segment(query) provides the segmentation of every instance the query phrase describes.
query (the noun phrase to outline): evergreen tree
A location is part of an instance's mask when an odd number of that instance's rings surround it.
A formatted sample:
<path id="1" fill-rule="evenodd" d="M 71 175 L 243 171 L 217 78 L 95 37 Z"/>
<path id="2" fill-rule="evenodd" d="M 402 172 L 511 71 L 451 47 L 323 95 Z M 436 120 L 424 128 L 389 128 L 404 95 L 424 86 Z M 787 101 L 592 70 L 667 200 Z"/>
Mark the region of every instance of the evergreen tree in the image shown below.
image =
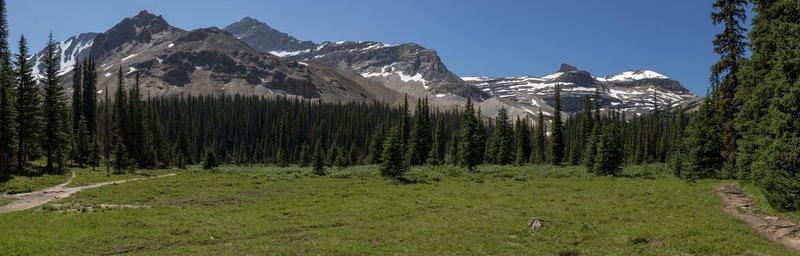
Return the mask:
<path id="1" fill-rule="evenodd" d="M 467 168 L 471 173 L 475 168 L 480 162 L 482 157 L 481 156 L 483 151 L 478 144 L 482 136 L 482 132 L 479 127 L 479 121 L 474 111 L 472 103 L 469 97 L 464 111 L 461 117 L 460 140 L 458 144 L 459 152 L 458 157 L 462 166 Z"/>
<path id="2" fill-rule="evenodd" d="M 83 115 L 86 120 L 90 139 L 93 140 L 97 137 L 96 132 L 98 130 L 97 117 L 97 89 L 96 84 L 97 80 L 96 76 L 96 72 L 93 59 L 89 59 L 83 62 L 84 66 L 82 70 L 83 72 L 82 79 L 83 77 L 83 94 L 82 105 Z"/>
<path id="3" fill-rule="evenodd" d="M 704 178 L 716 178 L 724 160 L 720 153 L 722 145 L 721 144 L 719 129 L 715 119 L 713 110 L 710 102 L 706 101 L 695 116 L 687 130 L 687 136 L 683 143 L 687 151 L 685 155 L 686 168 L 684 177 L 690 180 L 694 180 Z"/>
<path id="4" fill-rule="evenodd" d="M 533 138 L 532 142 L 533 142 L 530 159 L 530 162 L 534 164 L 543 164 L 545 161 L 545 144 L 546 146 L 545 137 L 545 126 L 544 117 L 543 113 L 540 107 L 537 117 L 537 123 L 534 131 Z"/>
<path id="5" fill-rule="evenodd" d="M 125 172 L 129 167 L 130 161 L 128 157 L 127 151 L 121 137 L 117 134 L 114 140 L 113 162 L 114 168 L 116 174 L 121 174 Z"/>
<path id="6" fill-rule="evenodd" d="M 11 65 L 11 54 L 8 43 L 8 29 L 5 0 L 0 0 L 0 178 L 9 176 L 14 168 L 14 153 L 16 150 L 17 141 L 16 124 L 16 113 L 14 91 L 14 76 Z"/>
<path id="7" fill-rule="evenodd" d="M 17 125 L 17 171 L 22 173 L 29 157 L 36 151 L 36 143 L 41 135 L 42 117 L 42 109 L 39 89 L 36 85 L 32 72 L 32 68 L 28 60 L 28 52 L 27 41 L 24 36 L 21 36 L 19 42 L 19 52 L 16 56 L 16 79 L 17 83 L 16 88 Z"/>
<path id="8" fill-rule="evenodd" d="M 75 163 L 81 167 L 88 162 L 90 155 L 90 149 L 91 143 L 87 129 L 85 120 L 82 115 L 78 115 L 79 122 L 74 139 L 75 149 L 74 155 L 75 159 L 74 158 Z"/>
<path id="9" fill-rule="evenodd" d="M 529 160 L 531 153 L 531 143 L 530 126 L 527 119 L 521 119 L 518 117 L 516 121 L 516 126 L 515 147 L 516 151 L 515 162 L 516 165 L 525 165 Z"/>
<path id="10" fill-rule="evenodd" d="M 597 151 L 598 145 L 602 135 L 600 131 L 601 129 L 598 124 L 592 127 L 592 132 L 587 143 L 586 144 L 582 158 L 582 162 L 585 167 L 586 165 L 588 172 L 595 172 L 595 159 L 597 155 Z"/>
<path id="11" fill-rule="evenodd" d="M 411 119 L 409 111 L 409 106 L 407 93 L 404 96 L 404 102 L 402 106 L 400 120 L 400 125 L 399 129 L 400 133 L 400 141 L 404 154 L 408 149 L 410 135 L 411 123 Z"/>
<path id="12" fill-rule="evenodd" d="M 96 171 L 96 169 L 99 165 L 100 161 L 100 157 L 102 149 L 101 150 L 100 140 L 98 137 L 94 137 L 96 138 L 92 139 L 89 155 L 88 162 L 92 167 L 93 171 Z"/>
<path id="13" fill-rule="evenodd" d="M 307 141 L 302 144 L 299 160 L 299 166 L 301 167 L 305 167 L 310 166 L 308 165 L 312 163 L 312 158 L 313 152 Z"/>
<path id="14" fill-rule="evenodd" d="M 128 113 L 128 122 L 130 126 L 126 133 L 127 138 L 124 140 L 130 156 L 135 162 L 137 166 L 143 167 L 146 165 L 145 160 L 145 150 L 144 145 L 146 137 L 142 135 L 145 130 L 141 104 L 140 85 L 140 76 L 138 72 L 135 72 L 134 83 L 130 91 L 128 99 L 129 100 L 127 109 Z"/>
<path id="15" fill-rule="evenodd" d="M 600 136 L 596 143 L 596 153 L 594 161 L 593 173 L 605 176 L 614 176 L 620 173 L 623 161 L 621 149 L 619 144 L 619 140 L 611 126 L 606 126 Z"/>
<path id="16" fill-rule="evenodd" d="M 515 155 L 514 152 L 514 132 L 509 119 L 507 111 L 504 107 L 501 107 L 495 120 L 495 129 L 492 138 L 492 142 L 494 145 L 494 163 L 501 165 L 507 165 L 513 163 Z"/>
<path id="17" fill-rule="evenodd" d="M 741 130 L 743 139 L 739 142 L 740 150 L 738 158 L 747 155 L 745 162 L 752 172 L 743 175 L 763 187 L 766 198 L 772 207 L 780 210 L 793 211 L 800 209 L 800 199 L 797 195 L 800 190 L 800 182 L 797 177 L 800 173 L 800 126 L 798 105 L 800 77 L 800 61 L 797 57 L 797 52 L 800 47 L 800 9 L 795 1 L 781 0 L 755 1 L 756 15 L 753 20 L 753 28 L 750 34 L 752 56 L 743 73 L 742 90 L 737 90 L 736 96 L 742 100 L 742 105 L 736 121 L 741 122 L 737 130 Z"/>
<path id="18" fill-rule="evenodd" d="M 51 33 L 46 47 L 44 59 L 45 69 L 45 81 L 43 109 L 44 119 L 44 140 L 42 140 L 42 147 L 45 151 L 45 155 L 47 158 L 45 169 L 49 172 L 54 173 L 62 171 L 56 166 L 63 166 L 63 160 L 60 156 L 66 156 L 67 138 L 67 134 L 62 125 L 65 122 L 63 114 L 66 108 L 65 96 L 62 88 L 59 83 L 58 74 L 58 65 L 60 58 L 56 53 L 56 43 L 53 39 Z"/>
<path id="19" fill-rule="evenodd" d="M 314 169 L 314 173 L 319 176 L 323 176 L 325 175 L 324 164 L 324 150 L 322 146 L 321 140 L 318 139 L 315 144 L 313 156 L 313 161 L 312 159 Z"/>
<path id="20" fill-rule="evenodd" d="M 204 158 L 203 167 L 204 170 L 211 170 L 219 166 L 219 164 L 216 155 L 213 150 L 207 150 L 206 154 Z"/>
<path id="21" fill-rule="evenodd" d="M 384 125 L 380 123 L 376 128 L 370 141 L 369 154 L 367 160 L 367 164 L 379 164 L 381 161 L 381 157 L 383 149 L 384 135 Z"/>
<path id="22" fill-rule="evenodd" d="M 559 165 L 563 163 L 564 157 L 564 147 L 563 126 L 561 118 L 561 101 L 560 97 L 561 89 L 561 85 L 557 83 L 555 86 L 554 111 L 553 115 L 552 128 L 551 155 L 550 157 L 553 164 Z"/>
<path id="23" fill-rule="evenodd" d="M 401 133 L 402 123 L 393 126 L 388 135 L 384 144 L 384 149 L 382 155 L 381 175 L 388 178 L 399 179 L 401 178 L 406 169 L 406 162 L 404 158 L 403 149 L 401 142 Z"/>
<path id="24" fill-rule="evenodd" d="M 439 165 L 444 163 L 445 149 L 445 145 L 446 139 L 444 135 L 444 120 L 442 116 L 437 117 L 437 122 L 434 135 L 433 140 L 432 148 L 426 161 L 426 164 L 434 166 Z"/>
<path id="25" fill-rule="evenodd" d="M 76 63 L 74 68 L 72 94 L 72 131 L 73 137 L 77 137 L 81 131 L 79 131 L 79 122 L 84 115 L 83 108 L 83 96 L 82 92 L 83 90 L 82 67 L 83 67 L 82 63 L 79 59 Z M 79 162 L 75 159 L 78 164 L 83 164 Z M 79 151 L 81 149 L 75 149 Z"/>
<path id="26" fill-rule="evenodd" d="M 451 143 L 449 150 L 449 156 L 448 163 L 455 166 L 460 165 L 461 161 L 459 157 L 459 148 L 460 150 L 459 144 L 460 138 L 459 136 L 460 132 L 456 132 L 452 134 L 452 137 L 450 141 Z"/>
<path id="27" fill-rule="evenodd" d="M 428 101 L 426 97 L 425 101 L 419 99 L 415 113 L 415 121 L 413 125 L 413 129 L 410 136 L 409 147 L 407 156 L 409 165 L 414 166 L 424 164 L 430 152 L 432 143 L 430 123 L 430 115 L 428 107 Z"/>
<path id="28" fill-rule="evenodd" d="M 721 60 L 712 66 L 711 82 L 714 89 L 710 97 L 718 119 L 721 126 L 723 151 L 725 161 L 723 173 L 727 176 L 733 176 L 735 161 L 737 136 L 734 129 L 733 121 L 738 107 L 734 100 L 736 90 L 740 83 L 737 74 L 740 69 L 740 61 L 744 54 L 746 45 L 745 30 L 741 25 L 746 22 L 746 12 L 747 0 L 716 0 L 713 6 L 717 11 L 712 14 L 712 21 L 714 25 L 724 25 L 724 31 L 716 35 L 714 42 L 714 51 L 721 56 Z"/>

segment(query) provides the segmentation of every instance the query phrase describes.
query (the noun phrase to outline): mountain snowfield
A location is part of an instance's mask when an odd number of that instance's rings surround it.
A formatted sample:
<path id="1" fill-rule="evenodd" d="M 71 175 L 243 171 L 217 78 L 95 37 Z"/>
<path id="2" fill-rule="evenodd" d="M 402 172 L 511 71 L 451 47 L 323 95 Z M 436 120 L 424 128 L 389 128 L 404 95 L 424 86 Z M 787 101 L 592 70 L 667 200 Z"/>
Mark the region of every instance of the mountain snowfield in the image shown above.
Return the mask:
<path id="1" fill-rule="evenodd" d="M 397 102 L 403 93 L 413 98 L 428 98 L 435 107 L 459 108 L 471 97 L 489 118 L 495 115 L 501 106 L 507 108 L 512 115 L 535 117 L 541 108 L 545 116 L 551 116 L 555 84 L 562 85 L 562 110 L 567 114 L 582 111 L 584 97 L 599 94 L 601 108 L 640 113 L 650 110 L 656 104 L 664 108 L 686 106 L 700 99 L 675 81 L 652 70 L 633 70 L 606 77 L 596 77 L 587 72 L 565 64 L 556 72 L 542 77 L 528 76 L 516 77 L 460 77 L 449 70 L 435 51 L 413 43 L 395 45 L 369 41 L 346 41 L 317 43 L 299 40 L 286 33 L 278 31 L 255 19 L 247 17 L 215 32 L 215 28 L 186 31 L 171 26 L 161 17 L 142 11 L 138 16 L 128 18 L 104 33 L 84 33 L 67 39 L 57 45 L 57 52 L 60 58 L 59 75 L 70 76 L 77 60 L 93 56 L 98 62 L 100 83 L 115 81 L 116 70 L 122 65 L 126 79 L 131 79 L 137 70 L 142 76 L 144 90 L 152 96 L 185 94 L 234 93 L 275 95 L 280 94 L 312 99 L 317 98 L 345 100 L 376 100 Z M 30 57 L 36 77 L 42 76 L 44 50 Z M 205 40 L 196 49 L 181 47 L 181 41 Z M 256 57 L 252 50 L 280 59 L 278 64 L 272 58 Z M 232 41 L 239 41 L 251 49 L 242 48 Z M 282 79 L 292 78 L 290 83 L 281 85 Z M 379 90 L 374 84 L 384 87 L 390 91 Z M 251 56 L 243 60 L 241 54 L 246 53 Z M 232 46 L 236 51 L 221 49 Z M 71 79 L 61 78 L 67 84 Z M 218 33 L 229 33 L 227 37 Z"/>

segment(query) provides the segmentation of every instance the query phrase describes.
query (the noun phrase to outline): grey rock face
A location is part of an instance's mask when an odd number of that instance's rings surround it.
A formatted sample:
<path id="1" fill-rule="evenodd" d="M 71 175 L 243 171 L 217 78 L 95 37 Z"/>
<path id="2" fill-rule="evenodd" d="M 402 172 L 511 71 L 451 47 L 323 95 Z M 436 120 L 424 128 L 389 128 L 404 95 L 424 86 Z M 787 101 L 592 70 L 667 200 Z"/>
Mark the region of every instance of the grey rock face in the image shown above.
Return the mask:
<path id="1" fill-rule="evenodd" d="M 241 21 L 233 24 L 224 29 L 252 47 L 262 52 L 267 52 L 290 61 L 303 61 L 312 60 L 326 63 L 338 67 L 352 70 L 368 78 L 396 91 L 418 97 L 428 97 L 438 95 L 452 95 L 465 98 L 469 97 L 479 101 L 486 99 L 488 95 L 469 85 L 447 69 L 436 52 L 416 44 L 389 45 L 378 42 L 325 42 L 318 45 L 305 41 L 300 41 L 284 33 L 275 30 L 257 20 L 245 18 Z"/>
<path id="2" fill-rule="evenodd" d="M 98 33 L 84 33 L 77 36 L 73 36 L 61 42 L 56 45 L 56 55 L 59 56 L 60 61 L 58 66 L 59 72 L 62 75 L 67 73 L 73 69 L 76 62 L 79 60 L 85 59 L 91 55 L 91 48 Z M 45 49 L 30 57 L 29 60 L 33 65 L 33 72 L 37 77 L 42 75 L 44 72 L 44 61 Z"/>
<path id="3" fill-rule="evenodd" d="M 301 41 L 287 34 L 274 29 L 263 23 L 255 19 L 246 16 L 245 18 L 222 29 L 231 33 L 238 39 L 244 42 L 260 52 L 290 52 L 314 48 L 316 45 L 310 41 Z"/>
<path id="4" fill-rule="evenodd" d="M 583 110 L 584 96 L 594 97 L 597 92 L 600 97 L 600 108 L 605 109 L 621 110 L 627 112 L 642 113 L 652 109 L 657 105 L 661 108 L 675 107 L 696 101 L 699 97 L 690 92 L 676 81 L 652 71 L 641 70 L 637 71 L 627 71 L 615 76 L 605 77 L 594 77 L 589 72 L 580 70 L 563 63 L 558 72 L 542 77 L 534 77 L 530 76 L 522 77 L 493 78 L 489 77 L 468 77 L 462 78 L 471 84 L 494 96 L 515 101 L 530 109 L 537 109 L 541 106 L 544 110 L 551 109 L 554 102 L 554 91 L 556 83 L 562 86 L 562 111 L 569 113 L 575 113 Z"/>

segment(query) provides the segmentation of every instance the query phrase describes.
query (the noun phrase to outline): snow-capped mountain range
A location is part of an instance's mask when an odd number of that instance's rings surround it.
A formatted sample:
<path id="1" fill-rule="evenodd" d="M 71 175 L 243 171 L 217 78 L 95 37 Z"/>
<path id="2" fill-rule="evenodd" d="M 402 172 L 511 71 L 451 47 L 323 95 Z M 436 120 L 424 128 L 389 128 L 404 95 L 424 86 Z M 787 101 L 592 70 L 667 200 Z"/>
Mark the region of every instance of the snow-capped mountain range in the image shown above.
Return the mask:
<path id="1" fill-rule="evenodd" d="M 162 17 L 143 11 L 136 16 L 125 19 L 104 33 L 85 33 L 69 38 L 58 45 L 58 53 L 61 59 L 59 75 L 70 76 L 77 59 L 94 57 L 98 65 L 99 88 L 108 82 L 110 91 L 114 90 L 117 70 L 122 66 L 126 80 L 131 80 L 137 71 L 142 77 L 142 91 L 150 96 L 194 94 L 226 94 L 287 95 L 310 99 L 319 98 L 342 101 L 365 101 L 378 100 L 395 104 L 406 94 L 413 98 L 429 97 L 432 105 L 447 108 L 457 108 L 464 105 L 468 97 L 474 100 L 486 116 L 494 116 L 500 107 L 506 107 L 512 115 L 534 117 L 540 108 L 548 117 L 552 112 L 553 90 L 556 84 L 562 84 L 562 109 L 567 114 L 582 111 L 584 96 L 600 93 L 602 108 L 639 112 L 651 109 L 656 103 L 664 107 L 674 107 L 696 101 L 698 97 L 687 90 L 678 82 L 656 72 L 647 70 L 627 71 L 610 77 L 594 77 L 590 73 L 565 64 L 557 72 L 541 77 L 460 77 L 448 70 L 436 51 L 413 43 L 394 45 L 371 41 L 313 42 L 300 40 L 272 28 L 256 19 L 245 18 L 222 29 L 210 28 L 187 31 L 170 26 Z M 43 50 L 30 58 L 35 65 L 34 73 L 41 75 Z M 65 77 L 61 80 L 67 88 L 72 80 Z"/>
<path id="2" fill-rule="evenodd" d="M 551 108 L 556 83 L 562 86 L 562 110 L 568 113 L 578 112 L 582 110 L 585 96 L 594 97 L 595 93 L 600 95 L 600 108 L 639 113 L 653 109 L 656 103 L 660 108 L 677 107 L 699 98 L 687 90 L 676 81 L 654 71 L 646 70 L 626 71 L 617 75 L 605 77 L 596 77 L 587 72 L 563 63 L 561 67 L 557 72 L 541 77 L 530 76 L 497 78 L 489 77 L 461 77 L 464 81 L 494 96 L 515 101 L 533 108 L 544 107 Z"/>

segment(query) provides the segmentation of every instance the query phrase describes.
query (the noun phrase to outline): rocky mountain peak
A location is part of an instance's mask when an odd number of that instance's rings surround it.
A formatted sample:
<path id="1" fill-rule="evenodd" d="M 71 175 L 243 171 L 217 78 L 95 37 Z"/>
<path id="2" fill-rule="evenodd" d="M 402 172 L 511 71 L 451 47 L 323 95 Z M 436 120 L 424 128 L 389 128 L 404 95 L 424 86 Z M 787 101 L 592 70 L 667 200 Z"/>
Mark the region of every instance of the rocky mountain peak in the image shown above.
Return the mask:
<path id="1" fill-rule="evenodd" d="M 317 45 L 310 41 L 301 41 L 287 34 L 277 30 L 258 20 L 250 17 L 246 17 L 241 20 L 225 27 L 223 30 L 230 33 L 240 40 L 250 45 L 255 49 L 261 52 L 278 52 L 283 51 L 288 52 L 313 48 Z"/>
<path id="2" fill-rule="evenodd" d="M 112 55 L 111 51 L 127 44 L 130 48 L 137 45 L 148 45 L 168 37 L 164 34 L 170 34 L 176 32 L 182 32 L 184 31 L 170 25 L 161 15 L 157 16 L 144 10 L 133 17 L 126 18 L 116 25 L 107 31 L 96 36 L 92 49 L 92 55 L 101 60 Z"/>
<path id="3" fill-rule="evenodd" d="M 556 72 L 561 72 L 565 73 L 569 72 L 576 71 L 579 69 L 574 66 L 567 64 L 561 64 L 560 69 Z"/>

